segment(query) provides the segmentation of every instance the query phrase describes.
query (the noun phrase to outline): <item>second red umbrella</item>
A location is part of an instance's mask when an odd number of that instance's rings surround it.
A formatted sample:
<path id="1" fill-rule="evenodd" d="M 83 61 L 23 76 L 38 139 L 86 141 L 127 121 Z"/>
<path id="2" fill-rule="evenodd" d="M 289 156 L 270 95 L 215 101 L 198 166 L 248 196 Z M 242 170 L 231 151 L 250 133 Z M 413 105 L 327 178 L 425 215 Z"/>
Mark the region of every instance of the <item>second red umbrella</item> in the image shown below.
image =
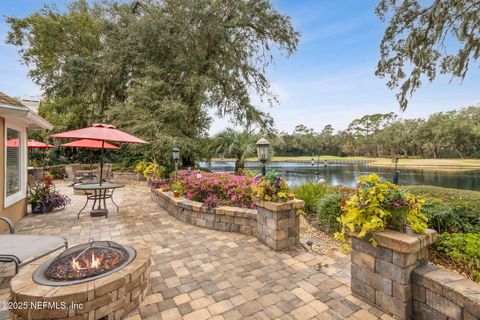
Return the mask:
<path id="1" fill-rule="evenodd" d="M 124 132 L 117 130 L 115 126 L 106 124 L 95 124 L 91 127 L 54 134 L 50 137 L 59 138 L 84 139 L 97 140 L 102 143 L 101 151 L 100 174 L 100 179 L 99 183 L 102 184 L 103 162 L 103 151 L 105 147 L 105 141 L 123 142 L 130 143 L 148 143 L 143 140 Z"/>
<path id="2" fill-rule="evenodd" d="M 59 146 L 68 147 L 87 148 L 91 148 L 98 149 L 102 148 L 102 143 L 104 149 L 120 149 L 120 148 L 116 146 L 106 142 L 104 142 L 97 140 L 86 139 L 83 139 L 79 140 L 63 144 Z"/>

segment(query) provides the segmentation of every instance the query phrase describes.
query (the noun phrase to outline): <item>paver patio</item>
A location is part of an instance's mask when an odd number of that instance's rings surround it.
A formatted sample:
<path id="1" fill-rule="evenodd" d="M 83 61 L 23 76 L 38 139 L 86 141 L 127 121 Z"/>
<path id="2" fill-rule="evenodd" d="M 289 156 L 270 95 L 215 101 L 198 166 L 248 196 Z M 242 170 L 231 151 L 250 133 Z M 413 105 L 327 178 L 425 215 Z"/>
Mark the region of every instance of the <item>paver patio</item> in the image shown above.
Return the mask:
<path id="1" fill-rule="evenodd" d="M 57 189 L 71 197 L 73 203 L 65 210 L 43 215 L 29 215 L 16 224 L 17 233 L 29 234 L 61 235 L 68 238 L 70 246 L 85 242 L 92 238 L 99 240 L 113 240 L 120 243 L 143 242 L 152 248 L 151 292 L 138 310 L 129 315 L 127 319 L 211 319 L 325 319 L 393 319 L 376 308 L 352 296 L 350 289 L 350 257 L 338 251 L 324 256 L 307 253 L 301 248 L 280 252 L 276 252 L 258 242 L 255 237 L 201 228 L 187 224 L 175 219 L 150 199 L 150 192 L 145 182 L 129 182 L 124 188 L 116 191 L 114 198 L 120 208 L 119 213 L 111 212 L 107 218 L 91 218 L 87 212 L 77 220 L 76 214 L 83 205 L 85 196 L 75 196 L 65 182 L 57 182 Z"/>

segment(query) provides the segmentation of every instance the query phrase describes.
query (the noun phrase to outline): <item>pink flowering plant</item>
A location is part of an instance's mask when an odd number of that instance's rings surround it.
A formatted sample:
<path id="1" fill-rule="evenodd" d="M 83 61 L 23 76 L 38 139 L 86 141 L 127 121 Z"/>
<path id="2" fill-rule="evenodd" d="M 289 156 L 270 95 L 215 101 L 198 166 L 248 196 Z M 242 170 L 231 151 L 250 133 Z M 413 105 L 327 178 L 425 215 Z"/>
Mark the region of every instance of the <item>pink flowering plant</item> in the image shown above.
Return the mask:
<path id="1" fill-rule="evenodd" d="M 254 188 L 258 182 L 255 178 L 225 173 L 210 173 L 197 170 L 179 170 L 177 176 L 173 180 L 173 184 L 178 184 L 182 186 L 182 194 L 187 199 L 204 203 L 209 209 L 217 206 L 229 206 L 245 208 L 255 208 L 253 201 L 254 199 Z"/>

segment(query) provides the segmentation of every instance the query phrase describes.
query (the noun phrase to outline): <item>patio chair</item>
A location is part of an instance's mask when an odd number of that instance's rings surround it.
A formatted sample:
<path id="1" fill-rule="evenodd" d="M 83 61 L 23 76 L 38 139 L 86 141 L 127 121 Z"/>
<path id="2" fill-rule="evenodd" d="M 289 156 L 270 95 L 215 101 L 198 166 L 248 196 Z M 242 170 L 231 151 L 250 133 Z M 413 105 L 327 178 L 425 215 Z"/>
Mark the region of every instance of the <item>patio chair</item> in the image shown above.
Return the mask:
<path id="1" fill-rule="evenodd" d="M 110 163 L 106 163 L 108 164 L 104 164 L 102 174 L 102 181 L 104 181 L 109 182 L 112 175 L 112 171 L 113 165 Z"/>
<path id="2" fill-rule="evenodd" d="M 15 273 L 17 273 L 19 268 L 25 265 L 43 257 L 62 248 L 68 248 L 68 242 L 64 237 L 58 236 L 25 235 L 20 235 L 14 234 L 15 229 L 11 220 L 0 215 L 0 221 L 5 222 L 8 226 L 10 234 L 0 234 L 0 262 L 15 262 Z"/>
<path id="3" fill-rule="evenodd" d="M 76 183 L 80 183 L 82 182 L 84 177 L 75 173 L 79 170 L 81 170 L 81 165 L 79 164 L 69 164 L 71 165 L 66 165 L 66 170 L 68 178 L 68 180 L 72 181 L 73 183 L 69 186 L 76 184 Z"/>

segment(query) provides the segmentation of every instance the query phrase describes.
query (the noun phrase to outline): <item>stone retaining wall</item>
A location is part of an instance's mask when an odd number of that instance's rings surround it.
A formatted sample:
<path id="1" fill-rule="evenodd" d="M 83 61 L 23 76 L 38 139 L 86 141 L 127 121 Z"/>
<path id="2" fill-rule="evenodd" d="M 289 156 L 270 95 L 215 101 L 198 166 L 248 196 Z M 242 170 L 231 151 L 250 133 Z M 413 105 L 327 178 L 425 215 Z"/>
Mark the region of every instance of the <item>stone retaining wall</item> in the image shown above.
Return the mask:
<path id="1" fill-rule="evenodd" d="M 207 209 L 202 203 L 186 199 L 182 197 L 174 198 L 172 192 L 163 192 L 159 190 L 152 190 L 152 199 L 161 206 L 171 215 L 180 220 L 190 224 L 217 230 L 235 232 L 248 235 L 256 235 L 257 225 L 257 210 L 222 206 L 211 209 Z"/>
<path id="2" fill-rule="evenodd" d="M 391 230 L 373 234 L 378 246 L 374 247 L 368 240 L 352 236 L 351 273 L 351 289 L 353 294 L 402 320 L 413 319 L 412 273 L 415 268 L 426 262 L 428 255 L 428 246 L 436 240 L 437 233 L 429 229 L 426 235 L 407 234 Z"/>
<path id="3" fill-rule="evenodd" d="M 256 205 L 258 209 L 248 209 L 233 207 L 222 206 L 209 209 L 202 203 L 186 199 L 182 197 L 173 198 L 173 192 L 164 192 L 157 189 L 152 190 L 152 199 L 165 209 L 169 214 L 180 220 L 193 225 L 224 231 L 236 232 L 248 235 L 255 235 L 259 241 L 265 244 L 275 250 L 282 250 L 299 244 L 299 226 L 300 222 L 296 210 L 304 207 L 304 202 L 300 200 L 294 200 L 283 203 L 277 203 L 262 201 L 256 201 Z"/>
<path id="4" fill-rule="evenodd" d="M 373 235 L 379 246 L 374 247 L 365 239 L 358 239 L 354 233 L 352 238 L 351 271 L 351 287 L 352 293 L 365 301 L 375 305 L 383 311 L 391 314 L 397 319 L 405 320 L 409 319 L 424 320 L 480 320 L 480 285 L 456 273 L 442 269 L 428 263 L 428 247 L 436 241 L 437 233 L 431 229 L 424 235 L 387 230 Z"/>
<path id="5" fill-rule="evenodd" d="M 441 269 L 431 264 L 425 264 L 413 271 L 413 295 L 414 303 L 413 307 L 415 319 L 422 320 L 434 320 L 432 319 L 445 320 L 449 319 L 458 320 L 476 320 L 480 319 L 480 284 L 467 279 L 461 275 L 447 270 Z"/>
<path id="6" fill-rule="evenodd" d="M 258 211 L 257 230 L 257 239 L 261 242 L 276 250 L 280 250 L 297 245 L 299 242 L 299 237 L 300 233 L 299 229 L 300 223 L 296 210 L 301 208 L 304 206 L 304 202 L 299 200 L 294 200 L 286 203 L 276 203 L 261 201 L 254 201 Z"/>
<path id="7" fill-rule="evenodd" d="M 112 179 L 119 180 L 128 180 L 141 181 L 145 180 L 145 178 L 137 173 L 133 172 L 113 172 L 112 175 Z"/>

